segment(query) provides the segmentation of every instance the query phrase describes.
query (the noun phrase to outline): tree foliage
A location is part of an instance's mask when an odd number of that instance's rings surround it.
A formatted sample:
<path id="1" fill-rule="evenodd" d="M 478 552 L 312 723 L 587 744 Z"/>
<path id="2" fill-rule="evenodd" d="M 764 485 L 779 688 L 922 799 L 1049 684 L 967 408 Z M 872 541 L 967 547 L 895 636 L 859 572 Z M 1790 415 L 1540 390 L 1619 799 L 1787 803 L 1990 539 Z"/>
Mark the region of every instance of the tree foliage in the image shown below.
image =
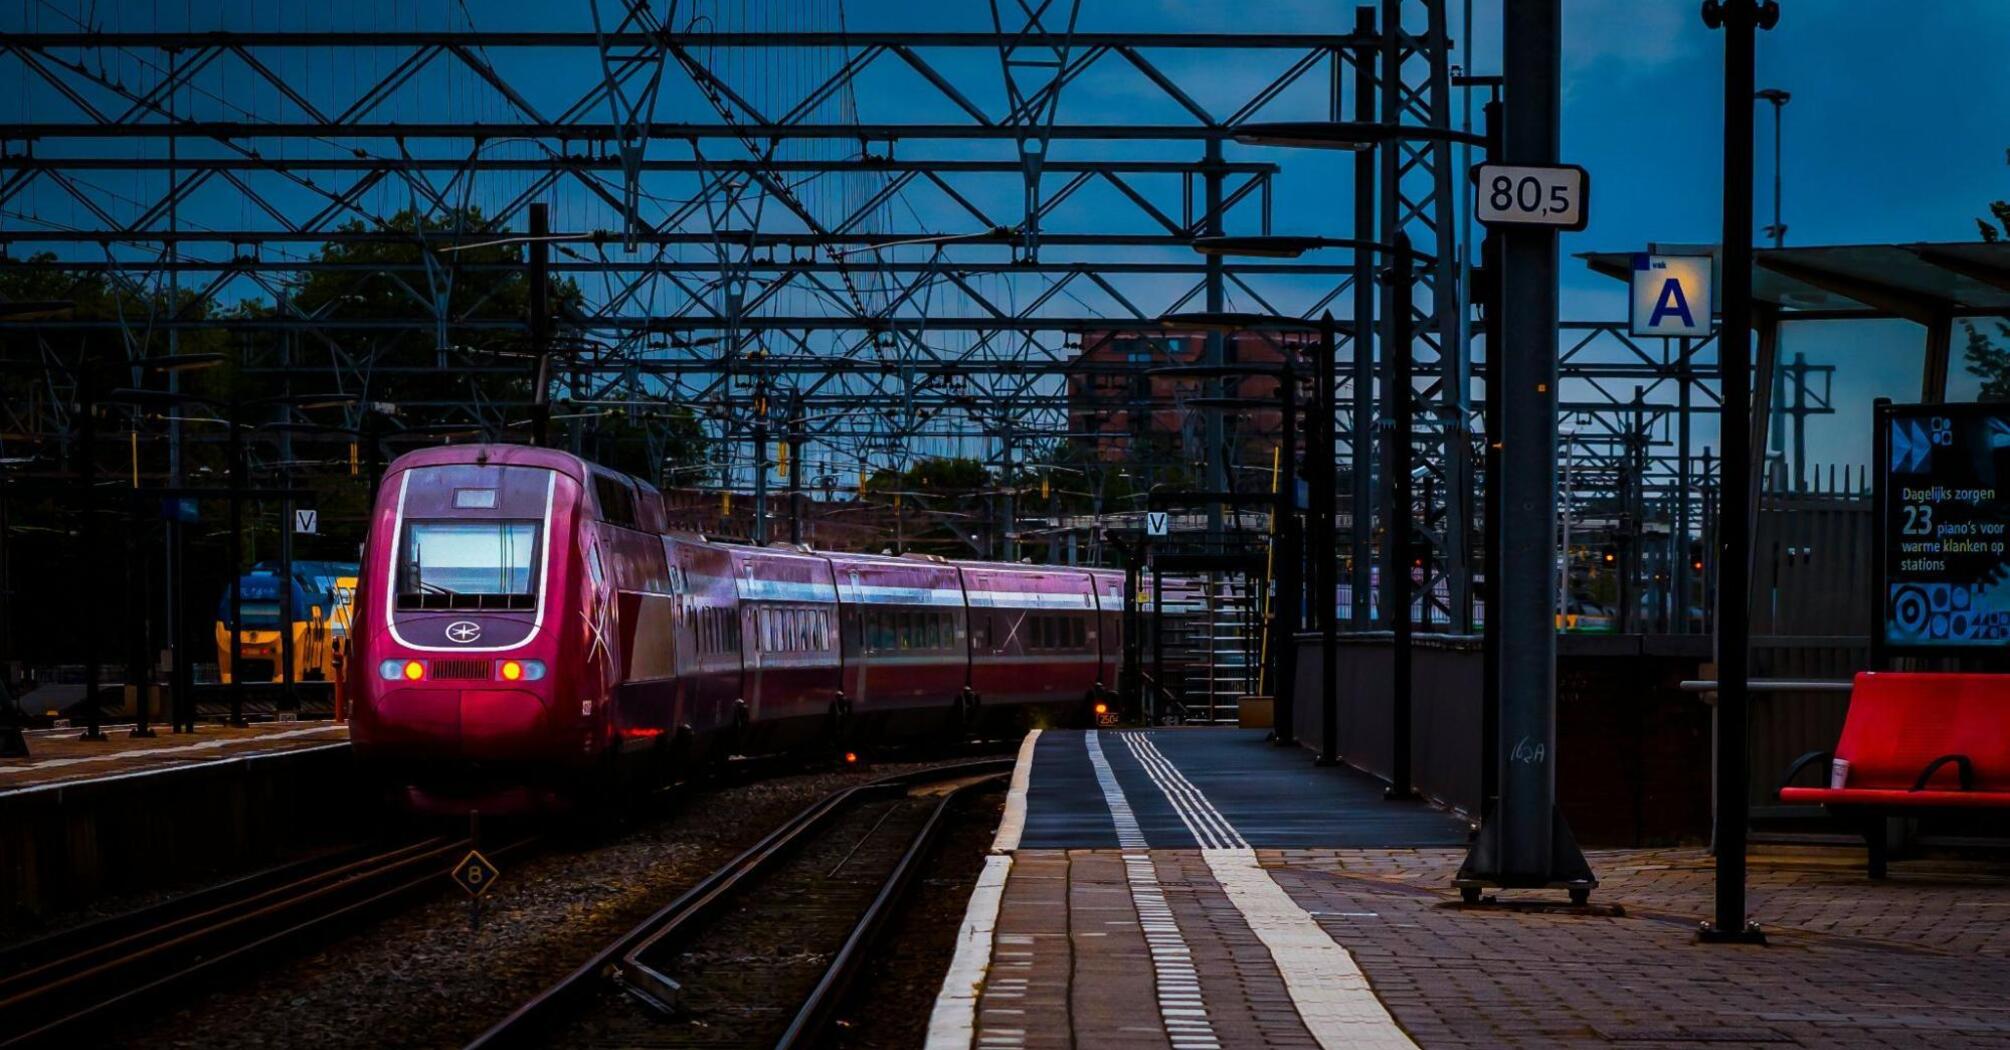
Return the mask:
<path id="1" fill-rule="evenodd" d="M 1982 381 L 1978 401 L 2010 401 L 2010 350 L 1994 341 L 1971 321 L 1963 321 L 1967 341 L 1964 350 L 1964 369 Z M 1995 225 L 1981 218 L 1975 219 L 1983 242 L 1998 243 L 2010 230 L 2010 202 L 2000 200 L 1990 203 L 1989 209 Z M 2010 341 L 2010 326 L 1999 320 L 1995 325 L 1998 335 Z"/>

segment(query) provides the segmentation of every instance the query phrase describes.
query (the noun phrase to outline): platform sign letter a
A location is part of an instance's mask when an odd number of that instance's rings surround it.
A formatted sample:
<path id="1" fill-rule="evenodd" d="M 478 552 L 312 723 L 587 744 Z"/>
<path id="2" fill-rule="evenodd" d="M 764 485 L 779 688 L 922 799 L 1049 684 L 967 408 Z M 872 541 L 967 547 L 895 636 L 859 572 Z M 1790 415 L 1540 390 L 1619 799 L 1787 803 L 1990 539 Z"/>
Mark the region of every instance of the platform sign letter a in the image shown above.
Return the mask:
<path id="1" fill-rule="evenodd" d="M 1714 260 L 1709 255 L 1665 255 L 1644 253 L 1633 256 L 1629 333 L 1638 336 L 1682 337 L 1706 337 L 1711 334 Z"/>
<path id="2" fill-rule="evenodd" d="M 1650 326 L 1660 326 L 1666 316 L 1678 314 L 1684 327 L 1694 327 L 1693 316 L 1682 291 L 1681 282 L 1673 277 L 1666 279 L 1649 322 Z"/>

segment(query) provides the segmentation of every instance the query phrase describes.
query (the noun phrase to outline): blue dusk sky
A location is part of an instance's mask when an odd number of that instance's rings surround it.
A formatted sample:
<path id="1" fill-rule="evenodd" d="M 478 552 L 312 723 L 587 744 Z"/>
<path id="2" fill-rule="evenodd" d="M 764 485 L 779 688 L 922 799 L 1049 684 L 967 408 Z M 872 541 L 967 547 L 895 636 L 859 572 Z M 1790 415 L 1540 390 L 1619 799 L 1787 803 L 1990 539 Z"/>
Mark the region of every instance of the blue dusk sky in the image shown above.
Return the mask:
<path id="1" fill-rule="evenodd" d="M 1784 0 L 1780 27 L 1759 36 L 1757 83 L 1790 91 L 1784 138 L 1785 210 L 1789 246 L 1972 239 L 1990 201 L 2010 196 L 2010 74 L 2004 73 L 2010 3 L 2003 0 Z M 1703 27 L 1694 0 L 1564 0 L 1562 157 L 1593 173 L 1592 218 L 1588 230 L 1562 238 L 1564 318 L 1611 321 L 1624 318 L 1624 285 L 1585 269 L 1576 252 L 1640 250 L 1650 243 L 1709 244 L 1720 231 L 1722 34 Z M 106 29 L 195 29 L 591 28 L 591 0 L 559 5 L 508 0 L 366 0 L 340 5 L 3 1 L 0 29 L 69 30 L 80 17 Z M 1868 458 L 1867 406 L 1872 397 L 1917 398 L 1922 329 L 1900 321 L 1789 325 L 1783 351 L 1837 366 L 1834 415 L 1811 424 L 1810 461 L 1859 465 Z M 1193 0 L 1082 0 L 1080 30 L 1345 32 L 1353 23 L 1354 5 L 1310 0 L 1222 3 Z M 1283 162 L 1271 221 L 1278 232 L 1348 235 L 1351 163 L 1343 155 L 1230 146 L 1228 159 Z M 1062 119 L 1084 123 L 1175 122 L 1179 115 L 1117 59 L 1072 84 L 1062 100 Z M 990 7 L 974 1 L 848 0 L 840 15 L 850 29 L 989 30 Z M 1151 54 L 1202 102 L 1225 113 L 1289 62 L 1276 52 L 1199 65 L 1176 53 Z M 730 27 L 835 29 L 841 10 L 834 0 L 711 2 L 676 4 L 680 23 L 696 14 Z M 896 60 L 884 60 L 856 84 L 860 119 L 890 123 L 948 119 Z M 407 121 L 505 113 L 482 85 L 465 76 L 415 86 L 375 115 Z M 600 75 L 592 60 L 554 63 L 520 50 L 494 58 L 507 77 L 535 100 L 561 109 Z M 1447 0 L 1458 64 L 1478 74 L 1499 72 L 1500 0 Z M 0 122 L 76 119 L 12 58 L 0 62 Z M 191 107 L 241 106 L 261 116 L 291 119 L 269 90 L 219 62 Z M 929 56 L 988 110 L 1001 109 L 997 55 L 967 51 Z M 91 223 L 89 216 L 42 186 L 0 205 L 0 222 Z M 340 82 L 379 75 L 389 68 L 345 69 L 308 55 L 283 73 L 307 91 L 341 96 Z M 1056 142 L 1055 157 L 1191 157 L 1199 146 Z M 223 228 L 262 221 L 241 199 L 191 198 L 184 217 Z M 1772 113 L 1761 103 L 1755 212 L 1759 226 L 1771 220 Z M 590 200 L 562 197 L 553 202 L 561 229 L 612 225 Z M 890 227 L 927 229 L 953 210 L 941 202 L 902 200 Z M 686 84 L 664 89 L 658 119 L 711 119 Z M 111 200 L 148 198 L 137 177 L 106 172 L 87 183 Z M 815 70 L 742 70 L 777 95 L 812 82 Z M 996 156 L 994 147 L 949 143 L 900 145 L 905 156 Z M 1017 189 L 1008 178 L 984 203 L 1016 221 Z M 1268 117 L 1317 116 L 1317 100 L 1285 98 Z M 1960 368 L 1957 328 L 1953 396 L 1972 397 L 1976 385 Z M 1098 215 L 1057 213 L 1054 228 L 1090 229 Z M 337 152 L 337 145 L 294 144 L 294 155 Z M 677 155 L 678 144 L 656 143 L 650 155 Z M 1700 427 L 1699 442 L 1714 442 L 1714 427 Z M 152 75 L 129 68 L 136 84 Z"/>

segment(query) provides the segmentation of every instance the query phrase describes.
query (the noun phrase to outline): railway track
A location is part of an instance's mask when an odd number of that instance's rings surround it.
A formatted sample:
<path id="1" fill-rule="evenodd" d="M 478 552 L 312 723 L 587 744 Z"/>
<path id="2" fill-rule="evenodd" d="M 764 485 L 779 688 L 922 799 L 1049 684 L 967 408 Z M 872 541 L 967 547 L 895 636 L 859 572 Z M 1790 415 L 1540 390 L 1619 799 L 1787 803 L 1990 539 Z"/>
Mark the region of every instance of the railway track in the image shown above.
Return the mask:
<path id="1" fill-rule="evenodd" d="M 433 837 L 385 849 L 356 850 L 294 863 L 0 950 L 0 1048 L 70 1041 L 120 1011 L 215 974 L 223 969 L 445 889 L 445 873 L 469 848 L 468 838 Z M 525 838 L 485 851 L 498 860 L 528 848 L 534 840 Z"/>
<path id="2" fill-rule="evenodd" d="M 870 958 L 872 944 L 918 875 L 958 799 L 971 789 L 1009 776 L 1013 759 L 999 758 L 908 772 L 839 791 L 810 806 L 467 1044 L 471 1050 L 526 1046 L 803 1047 L 821 1045 L 854 977 Z"/>

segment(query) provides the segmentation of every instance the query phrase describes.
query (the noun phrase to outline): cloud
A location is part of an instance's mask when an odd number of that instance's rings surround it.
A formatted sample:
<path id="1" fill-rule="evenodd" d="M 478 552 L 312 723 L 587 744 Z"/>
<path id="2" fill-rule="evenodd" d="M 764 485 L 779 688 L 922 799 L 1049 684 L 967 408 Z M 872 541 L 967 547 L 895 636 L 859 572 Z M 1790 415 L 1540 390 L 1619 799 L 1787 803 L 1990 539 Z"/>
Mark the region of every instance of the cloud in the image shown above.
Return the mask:
<path id="1" fill-rule="evenodd" d="M 1697 5 L 1683 0 L 1565 0 L 1563 7 L 1564 32 L 1563 55 L 1566 76 L 1608 63 L 1617 67 L 1603 72 L 1646 72 L 1688 58 L 1713 38 L 1700 19 Z"/>

